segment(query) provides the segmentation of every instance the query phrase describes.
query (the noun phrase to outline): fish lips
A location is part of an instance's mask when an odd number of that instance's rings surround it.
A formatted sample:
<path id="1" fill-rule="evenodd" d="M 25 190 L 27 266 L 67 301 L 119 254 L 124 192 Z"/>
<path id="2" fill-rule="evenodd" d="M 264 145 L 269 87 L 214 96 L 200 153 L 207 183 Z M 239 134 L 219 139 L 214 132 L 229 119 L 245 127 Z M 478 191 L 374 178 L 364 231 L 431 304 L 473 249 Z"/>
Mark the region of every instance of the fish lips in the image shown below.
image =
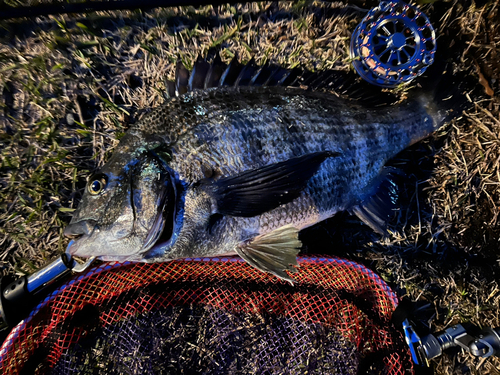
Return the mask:
<path id="1" fill-rule="evenodd" d="M 78 238 L 84 235 L 88 236 L 92 234 L 96 226 L 97 222 L 91 219 L 86 220 L 82 220 L 78 222 L 74 223 L 70 223 L 65 229 L 63 233 L 66 237 L 73 238 Z"/>
<path id="2" fill-rule="evenodd" d="M 90 253 L 86 254 L 82 253 L 82 243 L 93 234 L 97 226 L 97 221 L 90 219 L 85 220 L 81 220 L 77 222 L 69 224 L 64 230 L 63 235 L 71 239 L 66 251 L 72 255 L 75 255 L 85 257 L 94 255 Z"/>
<path id="3" fill-rule="evenodd" d="M 86 219 L 74 223 L 70 223 L 64 230 L 63 235 L 71 239 L 70 243 L 68 245 L 66 252 L 68 252 L 72 255 L 86 257 L 94 256 L 90 252 L 87 254 L 82 254 L 82 243 L 86 240 L 84 239 L 92 236 L 97 226 L 97 221 L 90 219 Z"/>

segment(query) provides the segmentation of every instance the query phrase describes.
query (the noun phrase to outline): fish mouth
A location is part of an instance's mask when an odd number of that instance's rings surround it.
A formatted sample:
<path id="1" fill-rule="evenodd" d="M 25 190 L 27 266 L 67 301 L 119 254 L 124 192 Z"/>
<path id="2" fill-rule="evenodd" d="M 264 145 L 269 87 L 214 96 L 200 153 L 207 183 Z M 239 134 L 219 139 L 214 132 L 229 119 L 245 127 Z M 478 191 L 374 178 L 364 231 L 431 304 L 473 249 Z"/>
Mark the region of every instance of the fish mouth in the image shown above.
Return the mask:
<path id="1" fill-rule="evenodd" d="M 83 220 L 74 223 L 70 223 L 64 230 L 63 235 L 73 240 L 76 240 L 80 238 L 85 235 L 90 236 L 95 229 L 97 222 L 91 219 Z"/>
<path id="2" fill-rule="evenodd" d="M 96 229 L 97 225 L 97 221 L 90 219 L 86 219 L 74 223 L 70 223 L 64 230 L 63 235 L 71 239 L 70 243 L 68 244 L 66 252 L 68 252 L 72 255 L 79 251 L 81 241 L 78 241 L 84 237 L 90 237 Z M 87 256 L 82 254 L 81 256 Z"/>
<path id="3" fill-rule="evenodd" d="M 151 228 L 148 233 L 141 251 L 146 252 L 155 246 L 161 246 L 169 243 L 173 237 L 175 224 L 177 216 L 177 190 L 174 181 L 170 182 L 161 198 L 159 206 L 160 208 Z"/>

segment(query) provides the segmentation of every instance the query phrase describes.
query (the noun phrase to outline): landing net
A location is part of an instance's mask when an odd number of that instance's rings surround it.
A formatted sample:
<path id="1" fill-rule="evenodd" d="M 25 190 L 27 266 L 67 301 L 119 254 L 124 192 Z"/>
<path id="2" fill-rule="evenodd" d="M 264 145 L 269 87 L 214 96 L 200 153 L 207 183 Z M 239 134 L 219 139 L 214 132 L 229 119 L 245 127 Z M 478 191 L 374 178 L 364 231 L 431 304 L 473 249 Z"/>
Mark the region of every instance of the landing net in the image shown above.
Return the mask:
<path id="1" fill-rule="evenodd" d="M 411 358 L 403 337 L 389 322 L 397 303 L 397 297 L 378 276 L 359 264 L 341 259 L 305 257 L 299 258 L 300 272 L 294 276 L 297 281 L 294 286 L 256 270 L 238 258 L 183 260 L 157 264 L 103 264 L 70 281 L 51 294 L 22 322 L 11 333 L 0 350 L 0 374 L 191 374 L 196 373 L 237 374 L 413 374 Z"/>

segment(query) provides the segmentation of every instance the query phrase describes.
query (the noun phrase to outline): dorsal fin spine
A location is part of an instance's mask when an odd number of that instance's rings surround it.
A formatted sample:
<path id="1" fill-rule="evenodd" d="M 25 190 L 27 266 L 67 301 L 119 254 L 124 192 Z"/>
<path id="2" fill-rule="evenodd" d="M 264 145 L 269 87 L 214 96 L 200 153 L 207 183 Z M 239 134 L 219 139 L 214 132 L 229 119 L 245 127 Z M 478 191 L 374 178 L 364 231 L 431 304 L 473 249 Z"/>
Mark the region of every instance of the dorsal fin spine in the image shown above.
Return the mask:
<path id="1" fill-rule="evenodd" d="M 267 86 L 302 87 L 312 90 L 319 90 L 333 92 L 351 100 L 363 102 L 364 105 L 374 107 L 395 104 L 398 100 L 398 96 L 392 93 L 382 91 L 379 87 L 371 85 L 367 82 L 362 80 L 353 72 L 337 71 L 333 70 L 327 71 L 312 72 L 295 68 L 290 70 L 277 66 L 258 66 L 253 58 L 247 65 L 240 64 L 236 55 L 228 65 L 224 64 L 218 55 L 216 56 L 210 65 L 204 58 L 198 57 L 191 74 L 178 59 L 176 70 L 175 85 L 167 84 L 167 96 L 172 96 L 175 87 L 175 95 L 178 96 L 192 90 L 226 86 Z"/>

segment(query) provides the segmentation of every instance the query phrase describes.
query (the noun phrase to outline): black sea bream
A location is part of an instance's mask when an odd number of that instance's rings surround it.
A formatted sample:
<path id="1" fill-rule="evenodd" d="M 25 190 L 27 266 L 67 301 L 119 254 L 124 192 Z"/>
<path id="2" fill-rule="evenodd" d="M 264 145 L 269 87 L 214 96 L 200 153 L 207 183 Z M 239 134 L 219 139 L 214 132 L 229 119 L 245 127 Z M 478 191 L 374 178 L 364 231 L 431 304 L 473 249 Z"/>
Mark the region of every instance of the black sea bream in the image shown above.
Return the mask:
<path id="1" fill-rule="evenodd" d="M 331 93 L 346 74 L 338 72 L 335 80 L 324 80 L 325 74 L 307 89 L 301 88 L 298 76 L 279 68 L 240 67 L 235 62 L 226 67 L 218 59 L 213 64 L 198 60 L 190 80 L 188 71 L 178 65 L 176 84 L 169 89 L 179 94 L 142 118 L 121 140 L 110 159 L 89 181 L 81 202 L 64 234 L 75 238 L 68 247 L 71 254 L 84 257 L 96 256 L 104 260 L 159 262 L 188 257 L 207 257 L 237 253 L 253 266 L 287 280 L 292 280 L 285 271 L 295 271 L 296 257 L 301 246 L 298 231 L 328 218 L 340 211 L 349 210 L 377 231 L 384 232 L 385 205 L 382 186 L 390 174 L 384 164 L 397 153 L 436 130 L 446 119 L 447 113 L 431 94 L 420 92 L 400 104 L 377 107 L 366 104 L 369 100 L 350 100 Z"/>

